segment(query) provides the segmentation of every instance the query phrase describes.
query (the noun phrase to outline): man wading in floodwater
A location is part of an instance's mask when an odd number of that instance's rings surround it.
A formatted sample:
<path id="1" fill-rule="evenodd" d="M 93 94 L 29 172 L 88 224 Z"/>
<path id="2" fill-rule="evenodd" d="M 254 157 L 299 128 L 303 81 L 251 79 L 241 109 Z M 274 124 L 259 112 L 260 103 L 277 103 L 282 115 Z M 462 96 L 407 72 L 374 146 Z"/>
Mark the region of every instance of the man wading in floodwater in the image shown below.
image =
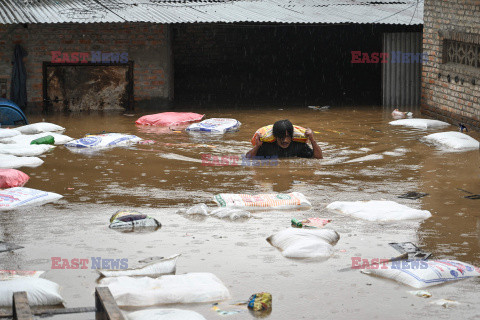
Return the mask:
<path id="1" fill-rule="evenodd" d="M 261 141 L 259 135 L 256 136 L 256 141 L 255 145 L 246 155 L 247 158 L 260 157 L 273 157 L 278 156 L 279 158 L 286 157 L 297 157 L 323 159 L 322 150 L 315 140 L 313 135 L 313 131 L 309 128 L 306 128 L 305 135 L 311 142 L 313 149 L 306 143 L 292 141 L 293 133 L 294 129 L 292 123 L 288 120 L 279 120 L 273 126 L 273 134 L 277 141 L 269 143 Z"/>

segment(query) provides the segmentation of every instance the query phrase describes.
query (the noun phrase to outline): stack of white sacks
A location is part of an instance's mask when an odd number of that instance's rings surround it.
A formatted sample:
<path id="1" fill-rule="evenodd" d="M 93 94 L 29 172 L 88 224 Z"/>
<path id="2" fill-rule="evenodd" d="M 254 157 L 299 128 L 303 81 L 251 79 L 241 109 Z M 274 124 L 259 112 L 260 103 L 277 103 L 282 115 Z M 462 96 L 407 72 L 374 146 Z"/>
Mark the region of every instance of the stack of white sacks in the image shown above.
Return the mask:
<path id="1" fill-rule="evenodd" d="M 44 161 L 37 156 L 44 154 L 55 147 L 47 144 L 29 144 L 34 140 L 48 136 L 54 136 L 54 145 L 62 145 L 74 139 L 62 134 L 66 129 L 53 123 L 42 122 L 32 124 L 12 129 L 0 128 L 0 169 L 16 168 L 23 167 L 36 167 L 41 165 Z"/>
<path id="2" fill-rule="evenodd" d="M 39 157 L 56 147 L 54 145 L 46 144 L 30 144 L 34 140 L 49 136 L 53 136 L 55 145 L 62 145 L 74 139 L 62 134 L 66 129 L 53 123 L 41 122 L 38 123 L 22 126 L 14 129 L 0 128 L 0 195 L 6 199 L 11 199 L 11 201 L 4 201 L 0 207 L 0 211 L 15 209 L 20 206 L 31 205 L 38 205 L 59 200 L 62 196 L 56 193 L 49 192 L 22 187 L 28 180 L 30 176 L 14 168 L 27 167 L 39 167 L 44 161 Z"/>

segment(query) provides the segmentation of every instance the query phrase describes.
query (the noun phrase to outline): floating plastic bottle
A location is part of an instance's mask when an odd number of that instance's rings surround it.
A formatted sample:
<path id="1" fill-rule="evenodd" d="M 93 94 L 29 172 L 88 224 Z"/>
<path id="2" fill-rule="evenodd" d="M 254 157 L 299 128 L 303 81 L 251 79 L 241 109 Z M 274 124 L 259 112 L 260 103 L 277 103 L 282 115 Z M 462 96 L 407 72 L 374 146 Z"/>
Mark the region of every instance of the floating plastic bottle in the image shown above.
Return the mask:
<path id="1" fill-rule="evenodd" d="M 302 222 L 294 218 L 292 220 L 291 218 L 291 223 L 292 227 L 301 228 L 302 228 L 303 225 Z"/>
<path id="2" fill-rule="evenodd" d="M 47 135 L 49 136 L 45 136 L 34 140 L 29 144 L 48 144 L 53 145 L 54 143 L 54 137 L 50 135 Z"/>

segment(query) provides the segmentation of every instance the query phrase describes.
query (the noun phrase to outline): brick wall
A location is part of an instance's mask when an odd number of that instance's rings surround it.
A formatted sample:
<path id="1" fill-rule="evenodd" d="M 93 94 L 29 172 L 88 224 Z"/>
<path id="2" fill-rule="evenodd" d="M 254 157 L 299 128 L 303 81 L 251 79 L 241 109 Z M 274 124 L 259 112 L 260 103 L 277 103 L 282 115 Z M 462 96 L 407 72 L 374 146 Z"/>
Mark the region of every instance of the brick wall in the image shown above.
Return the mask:
<path id="1" fill-rule="evenodd" d="M 27 50 L 28 56 L 25 60 L 27 75 L 27 86 L 28 108 L 41 109 L 43 105 L 43 90 L 42 67 L 44 61 L 50 62 L 52 58 L 52 51 L 73 52 L 89 52 L 93 51 L 112 52 L 128 52 L 128 59 L 134 62 L 134 93 L 135 107 L 146 105 L 160 106 L 169 102 L 173 97 L 173 69 L 171 51 L 171 40 L 169 28 L 165 25 L 140 23 L 138 24 L 43 24 L 21 25 L 0 25 L 0 78 L 7 78 L 9 88 L 12 68 L 13 53 L 15 44 L 20 44 Z"/>
<path id="2" fill-rule="evenodd" d="M 421 110 L 424 114 L 453 124 L 464 123 L 470 128 L 480 131 L 480 106 L 479 102 L 480 92 L 480 68 L 466 67 L 451 63 L 444 63 L 444 40 L 447 39 L 476 44 L 480 44 L 480 1 L 476 0 L 425 0 L 424 19 L 424 30 L 423 51 L 428 54 L 429 60 L 423 65 L 422 74 L 422 105 Z"/>

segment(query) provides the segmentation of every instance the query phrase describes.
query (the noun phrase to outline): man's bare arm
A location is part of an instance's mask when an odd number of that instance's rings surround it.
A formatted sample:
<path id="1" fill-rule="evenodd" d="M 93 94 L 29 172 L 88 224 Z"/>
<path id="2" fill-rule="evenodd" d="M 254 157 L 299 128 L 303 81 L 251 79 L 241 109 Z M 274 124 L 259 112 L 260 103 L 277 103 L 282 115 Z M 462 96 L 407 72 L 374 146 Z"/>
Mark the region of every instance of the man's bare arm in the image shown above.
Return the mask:
<path id="1" fill-rule="evenodd" d="M 256 137 L 256 143 L 254 147 L 249 151 L 246 154 L 246 158 L 251 158 L 255 157 L 262 144 L 262 140 L 261 142 L 260 138 L 258 134 Z"/>
<path id="2" fill-rule="evenodd" d="M 320 147 L 315 140 L 313 135 L 313 131 L 309 128 L 307 128 L 305 132 L 305 136 L 309 139 L 312 145 L 313 151 L 314 151 L 313 158 L 319 159 L 323 159 L 323 156 L 322 151 Z"/>

